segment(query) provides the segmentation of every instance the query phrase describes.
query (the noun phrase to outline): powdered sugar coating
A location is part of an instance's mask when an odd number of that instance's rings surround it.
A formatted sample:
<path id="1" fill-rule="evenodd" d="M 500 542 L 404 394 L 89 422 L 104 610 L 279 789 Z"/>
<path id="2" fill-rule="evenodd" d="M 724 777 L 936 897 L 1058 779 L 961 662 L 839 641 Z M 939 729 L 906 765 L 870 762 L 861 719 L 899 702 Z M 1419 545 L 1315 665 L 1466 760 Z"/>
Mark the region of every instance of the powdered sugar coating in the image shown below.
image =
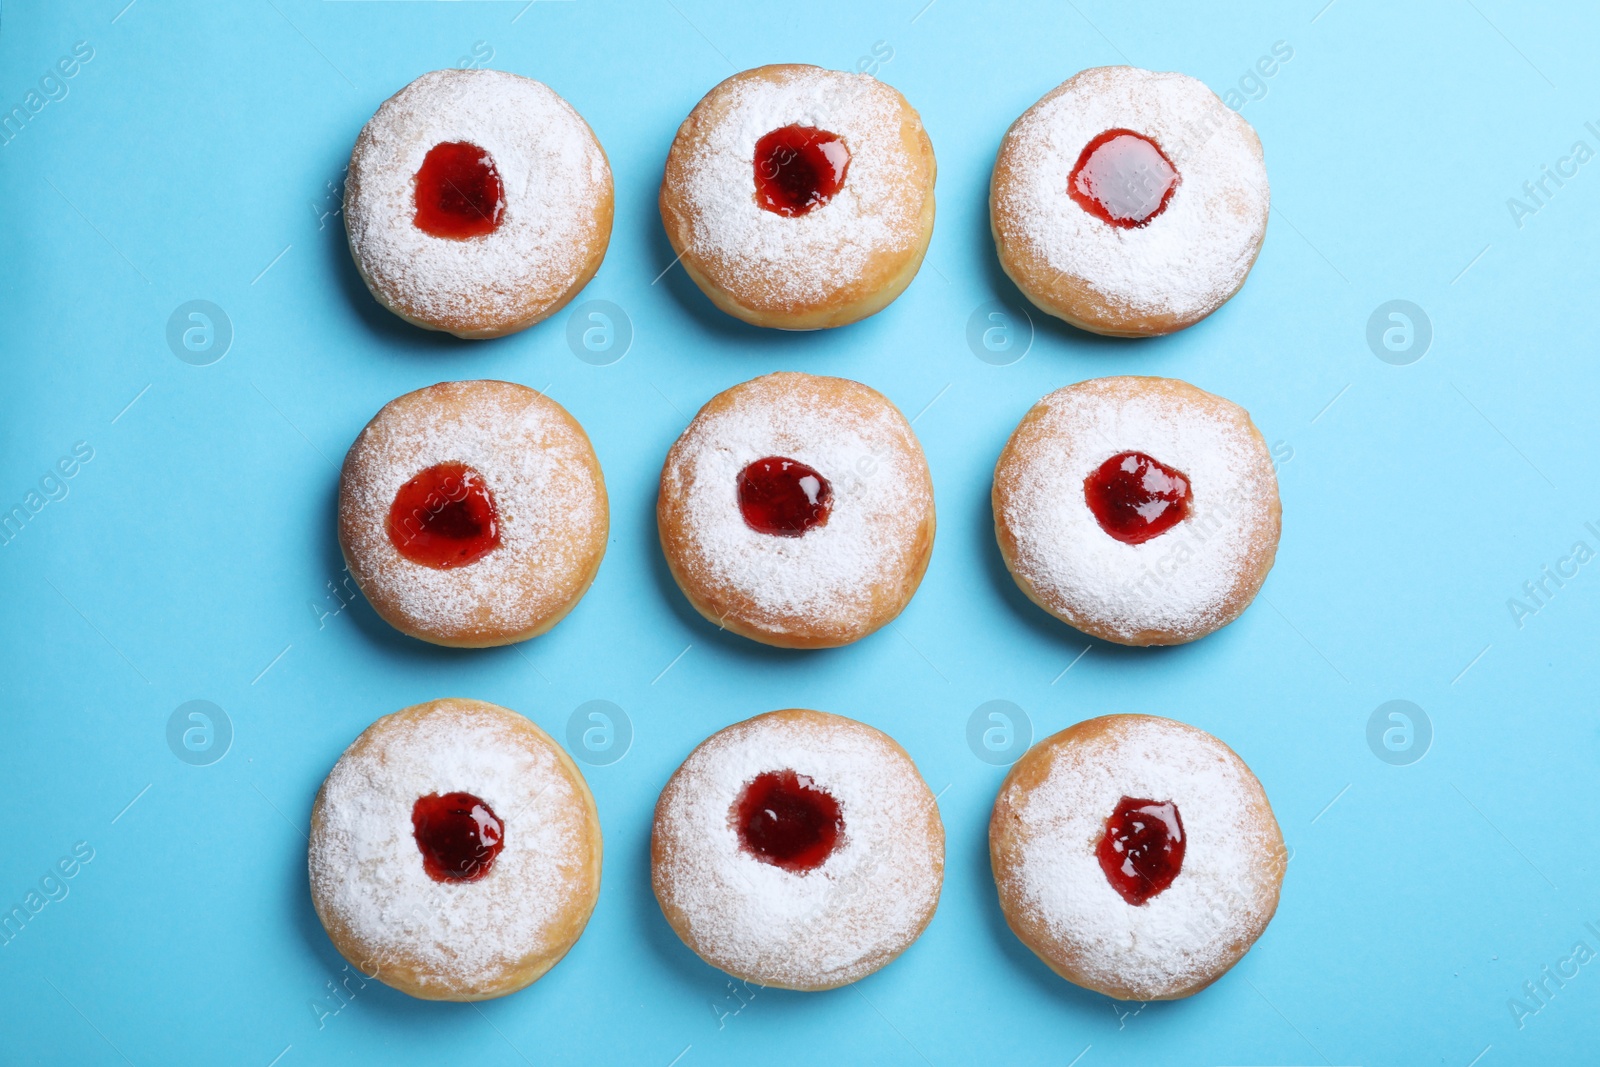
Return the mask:
<path id="1" fill-rule="evenodd" d="M 589 586 L 604 548 L 609 518 L 604 486 L 592 447 L 581 429 L 558 403 L 524 386 L 495 380 L 441 383 L 390 401 L 361 433 L 346 457 L 340 485 L 340 539 L 353 575 L 379 612 L 404 631 L 444 643 L 485 644 L 524 635 L 558 619 Z M 493 496 L 499 515 L 500 546 L 470 565 L 441 570 L 411 561 L 400 554 L 388 534 L 388 512 L 400 487 L 428 467 L 447 462 L 463 463 L 477 471 Z"/>
<path id="2" fill-rule="evenodd" d="M 1142 1001 L 1190 994 L 1231 967 L 1263 931 L 1276 907 L 1283 866 L 1282 840 L 1259 782 L 1231 749 L 1204 731 L 1164 718 L 1126 714 L 1093 721 L 1102 728 L 1083 741 L 1073 736 L 1078 727 L 1045 741 L 1029 757 L 1049 761 L 1046 775 L 1026 789 L 1010 777 L 997 800 L 997 817 L 1015 820 L 1006 829 L 1012 849 L 1002 850 L 995 876 L 1007 884 L 1014 905 L 1049 942 L 1047 959 L 1072 971 L 1083 984 Z M 1182 821 L 1186 845 L 1181 871 L 1168 888 L 1135 907 L 1110 885 L 1096 854 L 1107 820 L 1123 797 L 1175 803 Z"/>
<path id="3" fill-rule="evenodd" d="M 927 165 L 906 145 L 905 126 L 909 120 L 920 138 L 920 122 L 897 91 L 871 77 L 797 64 L 736 74 L 708 94 L 680 130 L 673 152 L 682 169 L 670 162 L 664 194 L 677 200 L 686 229 L 682 242 L 703 273 L 722 288 L 736 290 L 740 302 L 759 309 L 811 307 L 853 295 L 882 257 L 910 255 L 921 243 L 924 199 L 932 194 L 916 181 Z M 812 127 L 838 134 L 851 154 L 845 185 L 830 201 L 798 217 L 785 217 L 759 207 L 755 185 L 755 146 L 760 137 L 790 124 Z"/>
<path id="4" fill-rule="evenodd" d="M 661 518 L 664 547 L 674 568 L 697 587 L 703 601 L 722 606 L 747 627 L 768 634 L 832 634 L 853 641 L 896 615 L 922 572 L 931 531 L 933 500 L 925 459 L 908 422 L 888 400 L 859 382 L 779 372 L 738 385 L 708 403 L 673 446 L 663 467 Z M 738 476 L 751 462 L 776 455 L 812 466 L 832 485 L 832 507 L 826 523 L 796 538 L 759 533 L 745 523 L 738 502 Z"/>
<path id="5" fill-rule="evenodd" d="M 504 332 L 536 321 L 564 301 L 592 270 L 609 237 L 612 177 L 604 154 L 587 124 L 567 102 L 541 82 L 501 71 L 446 69 L 422 75 L 382 104 L 358 137 L 346 182 L 345 219 L 352 253 L 369 285 L 388 305 L 423 324 L 459 332 Z M 415 226 L 415 177 L 428 151 L 441 142 L 471 142 L 489 154 L 503 184 L 504 212 L 500 225 L 489 235 L 463 240 L 435 237 Z"/>
<path id="6" fill-rule="evenodd" d="M 943 831 L 932 795 L 906 753 L 882 732 L 848 718 L 809 711 L 786 711 L 758 717 L 719 731 L 695 750 L 669 781 L 657 806 L 653 840 L 653 882 L 664 911 L 686 942 L 711 964 L 747 980 L 793 988 L 827 988 L 858 980 L 889 962 L 919 936 L 937 905 L 943 875 Z M 731 814 L 745 787 L 761 773 L 786 769 L 808 776 L 838 802 L 843 826 L 841 840 L 821 866 L 802 875 L 762 861 L 743 848 Z"/>
<path id="7" fill-rule="evenodd" d="M 597 884 L 590 885 L 592 801 L 574 782 L 550 739 L 517 714 L 476 700 L 441 700 L 377 720 L 334 765 L 319 794 L 309 850 L 310 887 L 319 913 L 344 950 L 367 975 L 402 974 L 424 994 L 452 998 L 508 991 L 497 987 L 536 957 L 559 957 L 575 938 L 593 905 Z M 489 804 L 504 824 L 503 846 L 486 876 L 471 882 L 438 882 L 427 876 L 413 830 L 412 809 L 418 797 L 457 791 L 469 792 Z"/>
<path id="8" fill-rule="evenodd" d="M 1000 241 L 1048 271 L 1083 281 L 1109 308 L 1127 315 L 1167 315 L 1185 324 L 1213 312 L 1239 289 L 1253 264 L 1266 227 L 1270 196 L 1259 140 L 1247 122 L 1223 104 L 1203 83 L 1185 75 L 1118 66 L 1084 70 L 1045 96 L 1014 123 L 1003 142 L 992 195 L 994 224 Z M 1085 146 L 1099 134 L 1120 127 L 1154 139 L 1181 176 L 1165 210 L 1142 227 L 1118 228 L 1091 214 L 1068 196 L 1068 178 Z"/>
<path id="9" fill-rule="evenodd" d="M 1133 643 L 1172 643 L 1201 637 L 1234 619 L 1252 599 L 1274 557 L 1280 525 L 1277 486 L 1266 445 L 1242 408 L 1184 383 L 1167 379 L 1112 377 L 1081 382 L 1050 393 L 1032 409 L 1015 432 L 996 468 L 994 502 L 1003 545 L 1010 540 L 1010 569 L 1038 601 L 1069 622 L 1106 638 Z M 1107 459 L 1123 451 L 1143 452 L 1187 476 L 1191 494 L 1187 517 L 1170 530 L 1138 545 L 1118 541 L 1102 528 L 1085 500 L 1084 480 Z"/>

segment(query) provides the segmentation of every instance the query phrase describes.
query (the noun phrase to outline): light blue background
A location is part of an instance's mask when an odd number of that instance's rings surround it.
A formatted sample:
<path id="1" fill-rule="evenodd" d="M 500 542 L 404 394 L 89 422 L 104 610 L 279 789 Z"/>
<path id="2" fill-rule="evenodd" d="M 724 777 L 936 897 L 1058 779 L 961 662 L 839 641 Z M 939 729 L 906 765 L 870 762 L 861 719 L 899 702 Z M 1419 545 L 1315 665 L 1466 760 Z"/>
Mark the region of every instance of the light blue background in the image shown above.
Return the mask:
<path id="1" fill-rule="evenodd" d="M 1600 162 L 1589 162 L 1518 228 L 1505 202 L 1600 124 L 1595 16 L 1571 5 L 1490 0 L 983 4 L 968 0 L 737 5 L 688 0 L 463 3 L 30 1 L 0 16 L 0 110 L 9 110 L 80 39 L 95 55 L 0 153 L 1 504 L 9 508 L 81 440 L 95 455 L 0 554 L 4 820 L 0 905 L 16 905 L 78 840 L 96 855 L 0 953 L 0 1061 L 19 1064 L 702 1063 L 798 1060 L 901 1063 L 1498 1064 L 1590 1059 L 1600 1034 L 1600 962 L 1586 965 L 1519 1027 L 1507 1002 L 1600 926 L 1595 815 L 1598 563 L 1589 563 L 1519 628 L 1506 602 L 1597 525 L 1594 307 Z M 373 982 L 321 1026 L 313 1004 L 343 973 L 307 899 L 303 836 L 314 791 L 343 747 L 377 715 L 446 694 L 516 707 L 559 737 L 583 701 L 614 700 L 637 734 L 625 759 L 586 770 L 605 825 L 606 877 L 593 923 L 566 961 L 530 991 L 479 1006 L 418 1003 Z M 1261 776 L 1293 851 L 1277 920 L 1234 972 L 1187 1002 L 1122 1006 L 1059 981 L 1004 929 L 988 869 L 985 820 L 1002 772 L 967 749 L 968 715 L 993 698 L 1020 704 L 1040 737 L 1090 715 L 1133 710 L 1179 717 L 1225 738 Z M 793 704 L 858 716 L 900 739 L 939 795 L 949 841 L 945 894 L 931 928 L 898 962 L 856 986 L 824 994 L 733 991 L 670 933 L 647 885 L 648 824 L 657 790 L 697 740 L 728 722 Z M 1043 320 L 1020 363 L 982 363 L 964 338 L 974 308 L 1018 295 L 997 271 L 985 215 L 989 165 L 1009 121 L 1080 67 L 1122 62 L 1189 73 L 1226 92 L 1281 40 L 1294 54 L 1242 108 L 1264 140 L 1275 205 L 1264 250 L 1244 291 L 1209 321 L 1163 341 L 1108 343 Z M 1278 451 L 1286 525 L 1277 564 L 1255 606 L 1224 632 L 1177 650 L 1128 650 L 1086 641 L 1024 602 L 1003 570 L 990 532 L 989 471 L 1006 436 L 1033 400 L 1064 383 L 1115 372 L 1180 376 L 1245 405 Z M 616 226 L 607 260 L 583 295 L 625 307 L 636 333 L 626 359 L 597 368 L 568 349 L 565 314 L 508 340 L 467 344 L 409 328 L 374 304 L 351 269 L 332 195 L 356 132 L 382 99 L 417 75 L 488 51 L 491 66 L 544 79 L 583 112 L 606 148 L 617 180 Z M 697 407 L 722 387 L 779 368 L 860 378 L 913 414 L 936 481 L 941 529 L 925 585 L 895 626 L 839 651 L 785 655 L 715 632 L 687 607 L 660 562 L 652 513 L 660 458 Z M 778 60 L 851 68 L 878 49 L 881 74 L 919 108 L 939 155 L 939 219 L 925 266 L 907 293 L 877 318 L 818 336 L 760 332 L 714 312 L 672 261 L 654 206 L 661 165 L 677 124 L 705 91 L 732 71 Z M 554 633 L 518 648 L 460 653 L 402 639 L 359 603 L 332 615 L 341 566 L 332 531 L 336 465 L 362 424 L 390 397 L 441 380 L 477 376 L 545 386 L 593 436 L 611 491 L 613 538 L 595 587 Z M 222 305 L 236 333 L 225 359 L 204 368 L 180 362 L 163 341 L 168 315 L 195 297 Z M 191 698 L 217 702 L 235 727 L 231 752 L 206 768 L 180 763 L 164 741 L 168 715 Z M 1380 762 L 1365 740 L 1372 709 L 1396 697 L 1417 702 L 1434 724 L 1432 751 L 1409 767 Z M 1394 297 L 1422 305 L 1435 331 L 1427 356 L 1407 367 L 1380 362 L 1364 341 L 1371 311 Z"/>

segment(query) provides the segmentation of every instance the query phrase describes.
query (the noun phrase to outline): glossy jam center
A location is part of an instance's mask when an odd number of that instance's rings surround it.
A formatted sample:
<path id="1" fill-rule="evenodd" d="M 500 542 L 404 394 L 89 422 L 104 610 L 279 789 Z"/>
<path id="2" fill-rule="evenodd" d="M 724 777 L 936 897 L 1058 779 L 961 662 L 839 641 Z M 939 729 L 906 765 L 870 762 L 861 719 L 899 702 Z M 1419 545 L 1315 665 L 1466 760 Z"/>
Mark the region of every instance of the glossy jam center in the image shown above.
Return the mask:
<path id="1" fill-rule="evenodd" d="M 394 498 L 388 517 L 388 534 L 396 549 L 409 561 L 438 569 L 447 569 L 474 563 L 500 544 L 498 511 L 492 494 L 477 471 L 461 463 L 444 463 L 425 469 L 402 486 Z"/>
<path id="2" fill-rule="evenodd" d="M 1068 179 L 1068 194 L 1089 213 L 1119 228 L 1132 228 L 1146 225 L 1165 209 L 1180 179 L 1177 171 L 1154 141 L 1128 129 L 1111 129 L 1095 137 L 1083 150 Z"/>
<path id="3" fill-rule="evenodd" d="M 767 457 L 749 464 L 739 475 L 737 489 L 742 516 L 750 528 L 769 535 L 797 537 L 811 529 L 826 524 L 831 508 L 832 490 L 828 480 L 808 465 L 783 457 Z"/>
<path id="4" fill-rule="evenodd" d="M 812 779 L 790 769 L 760 774 L 749 784 L 735 805 L 732 817 L 743 846 L 760 860 L 791 871 L 802 873 L 819 867 L 833 851 L 843 828 L 839 805 L 831 795 L 816 786 Z"/>
<path id="5" fill-rule="evenodd" d="M 1191 496 L 1189 480 L 1186 475 L 1141 452 L 1127 451 L 1111 457 L 1085 479 L 1084 490 L 1088 506 L 1105 532 L 1117 540 L 1129 544 L 1143 543 L 1169 530 L 1187 515 Z"/>
<path id="6" fill-rule="evenodd" d="M 493 161 L 486 151 L 468 142 L 442 142 L 430 149 L 415 177 L 415 226 L 436 237 L 462 240 L 489 234 L 498 227 L 504 212 L 503 184 Z"/>
<path id="7" fill-rule="evenodd" d="M 828 202 L 842 188 L 851 157 L 845 143 L 836 134 L 813 127 L 791 125 L 771 131 L 757 141 L 754 158 L 755 180 L 758 203 L 765 209 L 787 217 L 802 215 Z"/>
<path id="8" fill-rule="evenodd" d="M 1168 888 L 1181 871 L 1185 850 L 1182 822 L 1176 804 L 1124 796 L 1107 820 L 1105 831 L 1097 850 L 1101 867 L 1112 887 L 1130 904 L 1139 906 Z"/>
<path id="9" fill-rule="evenodd" d="M 412 819 L 415 840 L 422 855 L 426 873 L 436 882 L 476 881 L 488 874 L 504 843 L 502 822 L 486 802 L 469 792 L 451 792 L 420 797 L 413 806 Z"/>

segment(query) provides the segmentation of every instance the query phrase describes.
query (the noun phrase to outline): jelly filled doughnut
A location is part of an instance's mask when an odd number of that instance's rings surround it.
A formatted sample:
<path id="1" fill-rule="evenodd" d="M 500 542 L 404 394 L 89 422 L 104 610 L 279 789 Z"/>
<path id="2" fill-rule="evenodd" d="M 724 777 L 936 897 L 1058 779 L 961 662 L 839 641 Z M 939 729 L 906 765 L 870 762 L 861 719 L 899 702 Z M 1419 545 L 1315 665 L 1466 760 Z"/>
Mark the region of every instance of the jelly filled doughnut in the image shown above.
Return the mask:
<path id="1" fill-rule="evenodd" d="M 526 718 L 496 705 L 468 699 L 443 699 L 407 708 L 373 722 L 340 757 L 317 795 L 310 824 L 309 869 L 312 898 L 319 918 L 340 953 L 365 974 L 415 997 L 438 1000 L 480 1000 L 512 993 L 534 982 L 558 962 L 579 938 L 596 903 L 601 871 L 601 831 L 593 798 L 577 766 L 551 738 Z"/>
<path id="2" fill-rule="evenodd" d="M 1276 910 L 1287 858 L 1278 825 L 1258 779 L 1227 745 L 1202 730 L 1163 717 L 1115 715 L 1083 721 L 1036 744 L 1013 767 L 999 790 L 990 824 L 991 860 L 1002 909 L 1012 931 L 1052 969 L 1071 982 L 1121 1000 L 1175 1000 L 1200 991 L 1230 969 L 1261 935 Z"/>
<path id="3" fill-rule="evenodd" d="M 748 982 L 797 990 L 822 990 L 855 982 L 889 963 L 919 937 L 936 909 L 942 883 L 944 834 L 935 800 L 906 752 L 884 733 L 851 719 L 810 710 L 774 711 L 726 728 L 703 741 L 669 780 L 656 805 L 651 847 L 653 887 L 666 919 L 684 943 L 708 963 Z"/>
<path id="4" fill-rule="evenodd" d="M 519 642 L 547 631 L 581 599 L 598 570 L 608 537 L 609 511 L 601 469 L 585 432 L 560 404 L 525 386 L 501 381 L 445 382 L 403 395 L 384 406 L 360 434 L 345 458 L 339 486 L 339 541 L 349 570 L 377 613 L 401 632 L 442 646 L 481 647 Z"/>
<path id="5" fill-rule="evenodd" d="M 733 75 L 709 91 L 683 122 L 670 149 L 660 194 L 660 209 L 667 234 L 687 273 L 719 309 L 754 325 L 803 330 L 840 326 L 865 318 L 890 304 L 909 284 L 923 260 L 934 222 L 935 159 L 919 116 L 896 90 L 865 74 L 849 74 L 801 64 L 769 65 Z"/>
<path id="6" fill-rule="evenodd" d="M 921 447 L 901 413 L 881 394 L 852 380 L 777 372 L 736 386 L 710 399 L 669 451 L 662 471 L 657 513 L 661 545 L 673 576 L 693 606 L 712 623 L 754 640 L 781 647 L 818 648 L 848 644 L 880 628 L 900 613 L 919 585 L 932 550 L 935 526 L 932 486 Z"/>
<path id="7" fill-rule="evenodd" d="M 469 338 L 499 337 L 532 326 L 562 307 L 596 273 L 607 248 L 613 220 L 613 185 L 608 160 L 588 125 L 564 99 L 538 81 L 493 69 L 446 69 L 423 75 L 384 102 L 358 135 L 345 182 L 344 213 L 350 249 L 361 276 L 380 303 L 412 324 Z"/>
<path id="8" fill-rule="evenodd" d="M 1116 337 L 1169 334 L 1204 319 L 1240 290 L 1263 243 L 1271 201 L 1261 145 L 1252 127 L 1199 81 L 1185 75 L 1114 66 L 1083 70 L 1043 97 L 1014 123 L 1002 141 L 991 182 L 991 226 L 1002 268 L 1029 299 L 1041 309 L 1083 329 Z"/>
<path id="9" fill-rule="evenodd" d="M 992 493 L 997 541 L 1009 571 L 1028 597 L 1051 614 L 1095 637 L 1126 645 L 1169 645 L 1195 640 L 1235 620 L 1254 599 L 1274 561 L 1281 525 L 1281 509 L 1271 455 L 1246 411 L 1231 402 L 1174 379 L 1128 376 L 1088 380 L 1053 392 L 1038 402 L 1016 428 L 997 462 Z"/>

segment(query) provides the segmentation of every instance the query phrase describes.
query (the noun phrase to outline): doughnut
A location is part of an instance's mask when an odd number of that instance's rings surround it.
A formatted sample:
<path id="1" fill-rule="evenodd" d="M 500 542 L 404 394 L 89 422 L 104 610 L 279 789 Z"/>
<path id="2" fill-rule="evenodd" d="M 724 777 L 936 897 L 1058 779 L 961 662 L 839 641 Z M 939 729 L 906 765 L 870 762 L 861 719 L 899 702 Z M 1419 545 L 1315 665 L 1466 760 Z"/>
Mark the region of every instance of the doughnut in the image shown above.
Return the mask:
<path id="1" fill-rule="evenodd" d="M 362 278 L 378 302 L 409 323 L 466 338 L 493 338 L 523 330 L 559 310 L 592 278 L 605 255 L 613 220 L 613 182 L 607 158 L 589 126 L 565 100 L 539 81 L 492 69 L 446 69 L 424 74 L 383 103 L 357 136 L 345 181 L 344 214 L 350 251 Z"/>
<path id="2" fill-rule="evenodd" d="M 609 527 L 608 503 L 600 466 L 585 432 L 560 404 L 526 386 L 502 381 L 444 382 L 403 395 L 384 406 L 358 436 L 344 460 L 339 485 L 338 536 L 347 567 L 378 615 L 398 630 L 430 643 L 461 647 L 483 647 L 513 643 L 544 633 L 569 612 L 592 583 L 605 550 Z"/>
<path id="3" fill-rule="evenodd" d="M 340 757 L 315 797 L 309 841 L 309 878 L 314 908 L 334 946 L 363 973 L 414 997 L 435 1000 L 482 1000 L 515 992 L 537 980 L 561 959 L 581 935 L 597 900 L 601 870 L 601 831 L 593 798 L 578 767 L 543 730 L 517 713 L 480 700 L 442 699 L 402 709 L 371 724 Z"/>
<path id="4" fill-rule="evenodd" d="M 935 158 L 918 114 L 896 90 L 865 74 L 849 74 L 801 64 L 781 64 L 744 71 L 721 82 L 698 103 L 680 127 L 669 152 L 660 193 L 660 209 L 667 236 L 690 278 L 724 312 L 758 326 L 803 330 L 842 326 L 881 311 L 908 286 L 922 262 L 934 223 Z"/>
<path id="5" fill-rule="evenodd" d="M 1196 640 L 1236 619 L 1254 599 L 1274 561 L 1281 528 L 1281 509 L 1271 455 L 1245 409 L 1176 379 L 1126 376 L 1087 380 L 1049 393 L 1024 416 L 997 461 L 992 496 L 997 540 L 1006 565 L 1024 593 L 1046 611 L 1091 636 L 1126 645 L 1170 645 Z"/>
<path id="6" fill-rule="evenodd" d="M 819 711 L 794 709 L 771 712 L 725 728 L 703 741 L 668 781 L 656 805 L 651 843 L 652 883 L 663 914 L 680 939 L 707 963 L 748 982 L 794 990 L 824 990 L 857 981 L 888 964 L 920 936 L 938 905 L 944 866 L 944 832 L 934 798 L 907 753 L 889 736 L 863 723 Z"/>
<path id="7" fill-rule="evenodd" d="M 1162 717 L 1114 714 L 1078 723 L 1036 744 L 1012 767 L 997 796 L 990 824 L 991 860 L 1002 912 L 1015 935 L 1065 980 L 1118 999 L 1144 1001 L 1177 999 L 1197 993 L 1230 969 L 1261 935 L 1276 910 L 1287 858 L 1279 828 L 1262 787 L 1245 763 L 1225 743 L 1197 728 Z"/>
<path id="8" fill-rule="evenodd" d="M 920 445 L 903 415 L 883 395 L 853 380 L 776 372 L 733 387 L 710 399 L 671 448 L 662 469 L 657 514 L 660 540 L 669 568 L 688 600 L 710 622 L 755 641 L 791 649 L 832 647 L 853 642 L 885 625 L 901 612 L 919 585 L 931 553 L 935 529 L 932 483 Z"/>
<path id="9" fill-rule="evenodd" d="M 1200 81 L 1185 75 L 1114 66 L 1083 70 L 1043 97 L 1013 124 L 1002 141 L 991 178 L 990 225 L 1002 268 L 1037 307 L 1082 329 L 1105 335 L 1134 337 L 1168 334 L 1204 319 L 1241 289 L 1263 242 L 1271 203 L 1261 144 L 1253 128 Z"/>

